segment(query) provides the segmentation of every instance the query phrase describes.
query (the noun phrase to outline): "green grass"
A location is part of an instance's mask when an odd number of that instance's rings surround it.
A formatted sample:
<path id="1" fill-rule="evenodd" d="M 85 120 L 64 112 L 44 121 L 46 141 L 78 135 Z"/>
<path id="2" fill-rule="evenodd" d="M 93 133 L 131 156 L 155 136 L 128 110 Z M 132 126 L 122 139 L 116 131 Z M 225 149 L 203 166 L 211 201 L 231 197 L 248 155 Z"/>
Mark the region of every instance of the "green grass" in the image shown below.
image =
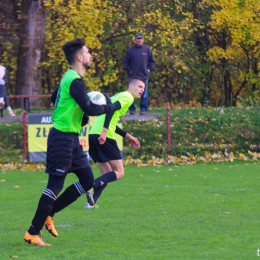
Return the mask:
<path id="1" fill-rule="evenodd" d="M 256 259 L 260 241 L 259 226 L 260 212 L 258 207 L 260 188 L 260 164 L 246 163 L 225 163 L 176 167 L 172 165 L 160 167 L 149 167 L 125 166 L 125 176 L 122 180 L 109 184 L 98 202 L 100 207 L 96 210 L 85 210 L 84 206 L 86 201 L 84 196 L 64 210 L 56 215 L 55 224 L 60 237 L 54 238 L 43 229 L 44 238 L 52 247 L 38 247 L 26 244 L 22 239 L 30 224 L 42 192 L 46 188 L 47 174 L 40 172 L 9 171 L 0 173 L 0 180 L 7 180 L 0 183 L 0 202 L 1 206 L 0 215 L 1 222 L 0 229 L 0 259 L 10 259 L 9 255 L 25 259 L 148 259 L 178 259 L 183 260 L 210 259 L 214 260 L 219 259 Z M 71 173 L 66 179 L 66 187 L 77 180 Z M 95 175 L 99 176 L 99 170 L 95 166 L 94 171 Z"/>

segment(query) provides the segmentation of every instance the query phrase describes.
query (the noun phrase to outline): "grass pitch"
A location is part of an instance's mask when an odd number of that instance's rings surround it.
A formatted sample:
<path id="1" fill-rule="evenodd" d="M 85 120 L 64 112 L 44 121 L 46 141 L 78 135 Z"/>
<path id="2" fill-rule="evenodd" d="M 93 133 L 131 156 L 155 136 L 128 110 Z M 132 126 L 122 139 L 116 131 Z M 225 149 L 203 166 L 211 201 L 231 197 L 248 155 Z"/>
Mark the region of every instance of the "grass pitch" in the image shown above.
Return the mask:
<path id="1" fill-rule="evenodd" d="M 23 237 L 33 217 L 40 197 L 46 185 L 48 175 L 42 172 L 34 172 L 12 171 L 0 172 L 0 217 L 1 221 L 0 230 L 0 259 L 8 259 L 15 256 L 22 259 L 149 259 L 191 259 L 257 259 L 257 251 L 260 246 L 259 223 L 260 215 L 258 206 L 260 189 L 260 164 L 246 163 L 234 163 L 230 164 L 212 164 L 174 167 L 174 165 L 158 167 L 125 166 L 125 176 L 122 180 L 109 184 L 98 202 L 99 209 L 86 210 L 84 207 L 86 200 L 84 196 L 64 210 L 56 215 L 55 222 L 59 237 L 54 239 L 44 228 L 43 233 L 44 237 L 51 247 L 40 247 L 29 245 L 23 241 Z M 71 173 L 66 179 L 65 188 L 78 179 Z M 99 176 L 99 170 L 95 166 L 94 171 L 95 175 Z"/>

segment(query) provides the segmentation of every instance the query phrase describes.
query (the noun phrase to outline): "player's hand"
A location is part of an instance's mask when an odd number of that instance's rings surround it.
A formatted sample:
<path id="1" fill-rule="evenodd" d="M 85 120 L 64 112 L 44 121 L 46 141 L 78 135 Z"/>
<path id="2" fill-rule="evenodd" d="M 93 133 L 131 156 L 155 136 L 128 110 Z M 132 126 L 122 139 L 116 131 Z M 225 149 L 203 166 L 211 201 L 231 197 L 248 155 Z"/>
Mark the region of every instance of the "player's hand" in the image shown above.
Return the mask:
<path id="1" fill-rule="evenodd" d="M 134 148 L 139 148 L 140 147 L 140 143 L 138 139 L 129 134 L 127 134 L 126 137 L 129 141 L 133 144 Z"/>
<path id="2" fill-rule="evenodd" d="M 112 104 L 110 97 L 106 94 L 104 94 L 105 98 L 106 98 L 107 104 Z"/>
<path id="3" fill-rule="evenodd" d="M 107 130 L 108 129 L 104 128 L 99 138 L 98 138 L 100 146 L 101 145 L 102 145 L 106 142 L 106 138 Z"/>

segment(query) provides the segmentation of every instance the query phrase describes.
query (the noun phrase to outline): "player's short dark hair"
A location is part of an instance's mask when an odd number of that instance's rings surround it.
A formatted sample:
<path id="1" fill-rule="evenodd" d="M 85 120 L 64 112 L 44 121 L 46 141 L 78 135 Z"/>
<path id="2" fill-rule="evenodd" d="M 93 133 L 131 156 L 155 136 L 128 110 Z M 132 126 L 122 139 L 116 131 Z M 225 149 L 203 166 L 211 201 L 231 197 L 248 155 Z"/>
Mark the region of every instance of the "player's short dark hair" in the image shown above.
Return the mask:
<path id="1" fill-rule="evenodd" d="M 145 79 L 141 77 L 133 76 L 135 77 L 131 77 L 128 82 L 128 88 L 130 84 L 134 85 L 135 84 L 137 80 L 142 81 L 144 83 L 145 83 Z"/>
<path id="2" fill-rule="evenodd" d="M 70 65 L 74 63 L 77 55 L 78 51 L 80 51 L 85 44 L 83 40 L 78 38 L 78 39 L 73 40 L 68 42 L 64 45 L 62 49 L 63 49 L 65 55 L 67 60 Z"/>

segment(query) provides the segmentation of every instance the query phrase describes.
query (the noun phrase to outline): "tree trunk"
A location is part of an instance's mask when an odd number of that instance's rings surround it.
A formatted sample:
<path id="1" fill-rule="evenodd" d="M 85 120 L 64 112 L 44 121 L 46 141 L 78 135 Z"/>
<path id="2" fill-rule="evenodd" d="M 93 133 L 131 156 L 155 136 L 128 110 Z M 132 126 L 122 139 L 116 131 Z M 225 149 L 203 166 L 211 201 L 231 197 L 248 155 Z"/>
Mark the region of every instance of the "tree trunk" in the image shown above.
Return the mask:
<path id="1" fill-rule="evenodd" d="M 224 73 L 224 89 L 225 99 L 224 103 L 225 101 L 225 106 L 228 106 L 229 104 L 229 96 L 228 81 L 226 73 L 227 74 L 226 70 L 225 72 L 224 70 L 225 75 Z"/>
<path id="2" fill-rule="evenodd" d="M 256 76 L 257 78 L 258 74 L 258 60 L 259 59 L 255 58 L 253 67 L 254 73 Z M 253 83 L 252 88 L 253 91 L 257 90 L 256 89 L 256 83 Z"/>
<path id="3" fill-rule="evenodd" d="M 229 75 L 228 69 L 227 62 L 226 58 L 223 58 L 222 64 L 223 64 L 222 66 L 224 74 L 224 89 L 225 101 L 224 99 L 225 106 L 230 106 L 230 94 L 228 82 L 228 73 Z M 226 37 L 226 33 L 224 31 L 222 34 L 223 40 L 222 44 L 222 48 L 226 51 L 227 47 Z"/>
<path id="4" fill-rule="evenodd" d="M 232 99 L 233 89 L 231 80 L 229 71 L 227 71 L 227 75 L 229 86 L 228 93 L 229 103 L 230 105 L 233 104 L 235 103 L 232 103 Z"/>
<path id="5" fill-rule="evenodd" d="M 17 85 L 16 94 L 23 95 L 32 95 L 41 94 L 41 85 L 42 69 L 39 65 L 43 58 L 44 49 L 45 43 L 45 26 L 46 22 L 45 15 L 45 9 L 43 4 L 44 0 L 22 0 L 21 23 L 19 35 L 19 49 L 18 60 L 17 81 Z M 32 98 L 30 99 L 32 107 L 40 107 L 40 98 Z M 22 100 L 17 100 L 18 106 L 22 106 Z"/>

